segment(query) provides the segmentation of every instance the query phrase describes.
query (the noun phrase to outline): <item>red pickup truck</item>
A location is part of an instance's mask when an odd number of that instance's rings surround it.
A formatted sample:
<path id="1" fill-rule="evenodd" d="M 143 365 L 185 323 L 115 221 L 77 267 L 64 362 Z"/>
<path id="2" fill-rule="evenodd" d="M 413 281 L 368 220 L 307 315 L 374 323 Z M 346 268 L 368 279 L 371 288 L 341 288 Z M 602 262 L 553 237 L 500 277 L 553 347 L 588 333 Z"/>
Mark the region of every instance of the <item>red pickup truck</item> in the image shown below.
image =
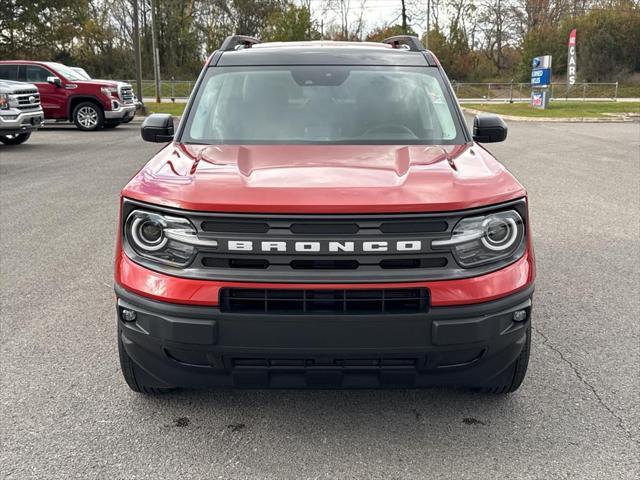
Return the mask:
<path id="1" fill-rule="evenodd" d="M 498 115 L 477 115 L 472 133 L 467 127 L 450 84 L 437 59 L 412 36 L 391 37 L 382 43 L 321 42 L 263 43 L 245 36 L 228 37 L 205 65 L 177 130 L 170 115 L 154 114 L 141 126 L 144 140 L 167 143 L 122 190 L 115 273 L 120 361 L 126 382 L 136 392 L 154 393 L 177 387 L 424 387 L 434 385 L 465 386 L 491 393 L 510 393 L 521 385 L 528 365 L 535 269 L 526 190 L 481 144 L 505 140 L 507 126 Z"/>
<path id="2" fill-rule="evenodd" d="M 19 60 L 0 61 L 0 79 L 26 82 L 36 85 L 40 94 L 41 103 L 46 120 L 71 121 L 81 130 L 90 131 L 106 128 L 113 128 L 134 116 L 136 107 L 133 98 L 132 85 L 103 80 L 87 80 L 70 68 L 61 63 Z"/>

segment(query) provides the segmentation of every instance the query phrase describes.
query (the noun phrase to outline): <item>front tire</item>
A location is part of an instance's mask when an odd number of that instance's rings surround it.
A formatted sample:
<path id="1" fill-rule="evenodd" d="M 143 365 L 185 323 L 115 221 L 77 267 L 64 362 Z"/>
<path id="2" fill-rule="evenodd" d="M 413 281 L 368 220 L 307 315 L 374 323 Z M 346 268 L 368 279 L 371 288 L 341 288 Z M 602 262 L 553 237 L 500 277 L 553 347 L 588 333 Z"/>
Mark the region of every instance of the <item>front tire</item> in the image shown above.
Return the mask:
<path id="1" fill-rule="evenodd" d="M 92 131 L 99 130 L 104 125 L 104 115 L 101 107 L 99 107 L 95 102 L 82 102 L 75 107 L 72 114 L 72 118 L 77 128 L 83 131 Z"/>
<path id="2" fill-rule="evenodd" d="M 152 385 L 153 380 L 139 367 L 135 363 L 128 354 L 125 349 L 122 338 L 122 331 L 118 327 L 118 348 L 121 370 L 125 380 L 130 389 L 137 393 L 141 393 L 153 395 L 165 393 L 173 390 L 172 388 L 156 387 Z"/>
<path id="3" fill-rule="evenodd" d="M 515 392 L 521 385 L 526 375 L 530 356 L 531 342 L 531 324 L 526 331 L 526 338 L 525 343 L 520 354 L 512 364 L 489 385 L 480 388 L 480 392 L 491 394 L 503 394 Z"/>
<path id="4" fill-rule="evenodd" d="M 0 142 L 7 145 L 16 145 L 21 144 L 25 142 L 30 138 L 31 132 L 26 132 L 24 133 L 4 135 L 0 135 Z"/>
<path id="5" fill-rule="evenodd" d="M 105 122 L 103 126 L 104 129 L 111 129 L 115 128 L 120 125 L 121 122 Z"/>

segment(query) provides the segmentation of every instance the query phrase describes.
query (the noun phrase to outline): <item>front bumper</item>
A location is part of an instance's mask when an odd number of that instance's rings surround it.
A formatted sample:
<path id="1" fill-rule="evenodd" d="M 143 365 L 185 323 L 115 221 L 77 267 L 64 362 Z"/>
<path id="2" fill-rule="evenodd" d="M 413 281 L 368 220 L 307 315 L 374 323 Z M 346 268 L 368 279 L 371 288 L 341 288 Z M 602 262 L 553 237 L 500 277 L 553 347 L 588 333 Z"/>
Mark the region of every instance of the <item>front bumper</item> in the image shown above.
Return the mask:
<path id="1" fill-rule="evenodd" d="M 105 119 L 110 120 L 125 120 L 134 116 L 136 109 L 136 105 L 132 103 L 124 105 L 116 101 L 114 101 L 112 105 L 112 110 L 104 110 L 104 115 Z"/>
<path id="2" fill-rule="evenodd" d="M 0 112 L 0 134 L 4 135 L 22 133 L 32 131 L 42 126 L 44 119 L 44 115 L 41 109 L 39 110 L 25 112 L 23 111 L 10 109 Z"/>
<path id="3" fill-rule="evenodd" d="M 532 284 L 516 293 L 494 301 L 462 306 L 432 307 L 427 313 L 370 315 L 282 315 L 222 313 L 218 307 L 171 304 L 142 297 L 116 285 L 118 330 L 126 352 L 149 376 L 157 387 L 211 387 L 215 386 L 295 388 L 311 387 L 348 388 L 373 387 L 422 387 L 438 385 L 480 387 L 498 376 L 516 360 L 525 343 L 530 321 Z M 131 323 L 122 319 L 122 309 L 135 310 L 137 319 Z M 525 321 L 513 322 L 513 312 L 526 309 L 527 315 Z"/>

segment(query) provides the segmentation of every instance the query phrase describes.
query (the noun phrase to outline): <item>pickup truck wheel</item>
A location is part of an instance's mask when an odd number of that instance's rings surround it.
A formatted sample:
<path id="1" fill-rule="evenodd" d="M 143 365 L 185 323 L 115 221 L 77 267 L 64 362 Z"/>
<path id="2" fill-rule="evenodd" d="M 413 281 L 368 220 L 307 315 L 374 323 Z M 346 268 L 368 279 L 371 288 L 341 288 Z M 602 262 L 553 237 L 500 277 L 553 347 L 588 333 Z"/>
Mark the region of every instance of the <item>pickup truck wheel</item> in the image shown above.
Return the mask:
<path id="1" fill-rule="evenodd" d="M 104 116 L 101 108 L 96 104 L 92 102 L 82 102 L 75 107 L 72 116 L 73 121 L 78 129 L 85 131 L 94 131 L 102 128 L 104 121 Z"/>
<path id="2" fill-rule="evenodd" d="M 26 133 L 14 134 L 4 135 L 0 135 L 0 142 L 7 145 L 16 145 L 21 144 L 28 140 L 32 132 L 24 132 Z"/>
<path id="3" fill-rule="evenodd" d="M 120 329 L 118 329 L 118 348 L 121 370 L 127 384 L 133 392 L 148 394 L 162 394 L 173 390 L 173 388 L 155 387 L 151 385 L 152 380 L 148 374 L 138 367 L 127 353 L 123 344 L 122 337 L 122 333 Z"/>
<path id="4" fill-rule="evenodd" d="M 522 350 L 516 361 L 489 385 L 479 389 L 482 393 L 497 394 L 502 394 L 515 392 L 521 385 L 525 377 L 528 366 L 530 356 L 531 338 L 531 326 L 529 326 L 526 332 L 526 340 Z"/>

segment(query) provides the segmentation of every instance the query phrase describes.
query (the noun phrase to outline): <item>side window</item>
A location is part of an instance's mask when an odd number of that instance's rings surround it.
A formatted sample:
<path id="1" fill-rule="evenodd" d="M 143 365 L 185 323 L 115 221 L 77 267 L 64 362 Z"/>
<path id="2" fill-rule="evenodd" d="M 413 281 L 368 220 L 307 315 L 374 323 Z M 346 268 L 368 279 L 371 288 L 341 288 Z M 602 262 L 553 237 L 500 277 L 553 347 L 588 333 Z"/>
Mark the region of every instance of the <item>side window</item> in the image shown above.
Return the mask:
<path id="1" fill-rule="evenodd" d="M 10 80 L 17 81 L 18 79 L 18 65 L 0 65 L 0 79 Z"/>
<path id="2" fill-rule="evenodd" d="M 31 65 L 25 65 L 23 68 L 25 73 L 25 77 L 24 81 L 29 83 L 38 82 L 44 83 L 47 81 L 47 77 L 54 75 L 47 70 L 39 66 Z"/>

